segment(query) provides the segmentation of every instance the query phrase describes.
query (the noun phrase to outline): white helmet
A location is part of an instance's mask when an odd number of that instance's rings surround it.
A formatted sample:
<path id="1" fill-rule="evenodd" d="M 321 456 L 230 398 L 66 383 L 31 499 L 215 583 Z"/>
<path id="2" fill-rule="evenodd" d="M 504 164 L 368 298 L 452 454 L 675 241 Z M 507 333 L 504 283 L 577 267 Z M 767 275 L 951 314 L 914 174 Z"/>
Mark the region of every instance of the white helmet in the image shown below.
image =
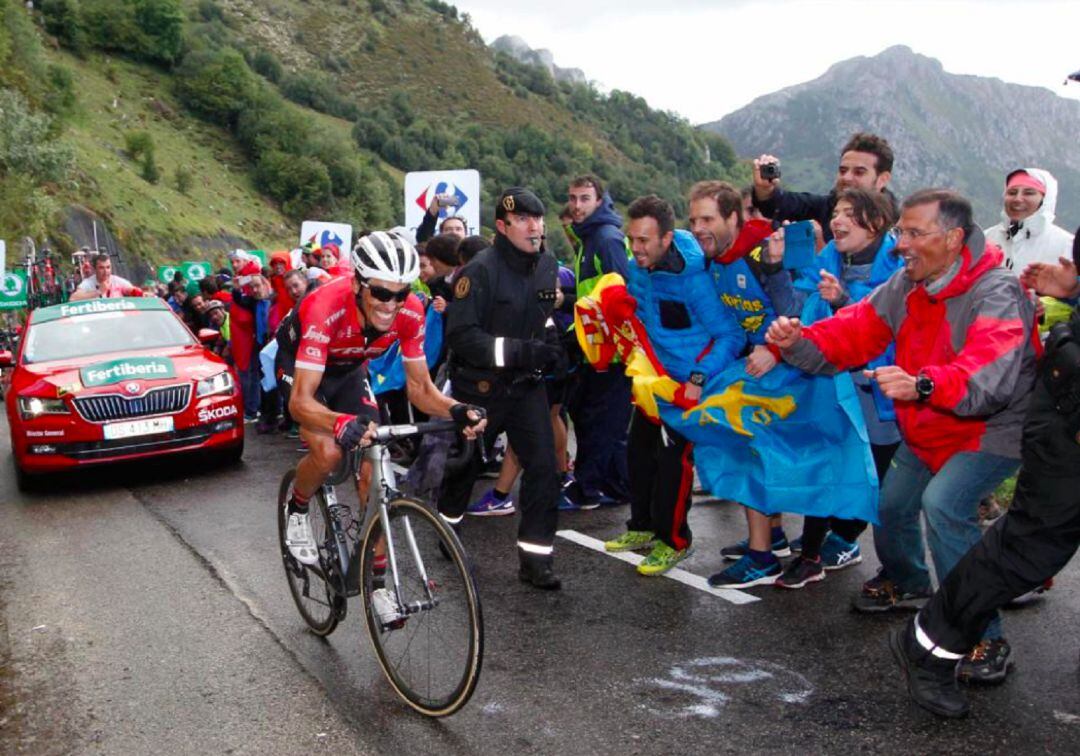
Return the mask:
<path id="1" fill-rule="evenodd" d="M 388 282 L 410 284 L 419 277 L 419 256 L 413 244 L 401 235 L 393 232 L 375 231 L 361 238 L 352 250 L 351 256 L 354 269 L 363 279 L 380 279 Z"/>

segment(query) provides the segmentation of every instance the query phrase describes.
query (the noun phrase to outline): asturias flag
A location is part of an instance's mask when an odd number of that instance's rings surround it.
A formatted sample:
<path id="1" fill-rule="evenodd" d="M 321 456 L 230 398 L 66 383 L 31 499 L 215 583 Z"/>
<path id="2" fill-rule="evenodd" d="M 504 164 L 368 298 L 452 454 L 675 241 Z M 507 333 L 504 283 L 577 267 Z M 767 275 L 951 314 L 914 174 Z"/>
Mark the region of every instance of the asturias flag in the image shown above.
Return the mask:
<path id="1" fill-rule="evenodd" d="M 576 302 L 576 330 L 587 359 L 603 367 L 617 351 L 627 364 L 627 374 L 632 377 L 634 401 L 644 413 L 657 417 L 694 443 L 695 466 L 703 486 L 719 498 L 731 499 L 769 514 L 784 512 L 877 522 L 878 483 L 862 414 L 850 376 L 846 373 L 833 377 L 811 376 L 781 363 L 759 380 L 747 375 L 742 359 L 706 382 L 699 403 L 686 411 L 670 403 L 679 384 L 667 375 L 648 342 L 648 337 L 632 310 L 621 278 L 614 273 L 603 276 L 592 293 Z"/>

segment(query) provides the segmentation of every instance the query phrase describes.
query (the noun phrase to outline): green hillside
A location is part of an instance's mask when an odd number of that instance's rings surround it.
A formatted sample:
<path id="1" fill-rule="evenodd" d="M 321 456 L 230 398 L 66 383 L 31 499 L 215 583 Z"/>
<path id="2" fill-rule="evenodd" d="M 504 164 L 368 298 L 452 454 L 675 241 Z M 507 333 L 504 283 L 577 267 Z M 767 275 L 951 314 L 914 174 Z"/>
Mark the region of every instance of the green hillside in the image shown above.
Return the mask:
<path id="1" fill-rule="evenodd" d="M 89 240 L 69 237 L 63 220 L 74 206 L 101 217 L 126 251 L 149 263 L 219 252 L 241 243 L 261 247 L 291 246 L 302 218 L 321 217 L 369 227 L 401 223 L 401 188 L 404 171 L 471 167 L 482 172 L 484 208 L 503 185 L 531 184 L 554 211 L 563 200 L 568 178 L 584 171 L 601 175 L 620 204 L 652 190 L 672 200 L 681 211 L 687 185 L 701 178 L 746 178 L 746 171 L 723 138 L 695 130 L 675 116 L 650 109 L 642 99 L 619 91 L 605 96 L 586 86 L 556 83 L 546 71 L 491 52 L 457 9 L 434 0 L 39 0 L 31 13 L 20 0 L 0 1 L 0 238 L 31 236 L 65 250 Z"/>

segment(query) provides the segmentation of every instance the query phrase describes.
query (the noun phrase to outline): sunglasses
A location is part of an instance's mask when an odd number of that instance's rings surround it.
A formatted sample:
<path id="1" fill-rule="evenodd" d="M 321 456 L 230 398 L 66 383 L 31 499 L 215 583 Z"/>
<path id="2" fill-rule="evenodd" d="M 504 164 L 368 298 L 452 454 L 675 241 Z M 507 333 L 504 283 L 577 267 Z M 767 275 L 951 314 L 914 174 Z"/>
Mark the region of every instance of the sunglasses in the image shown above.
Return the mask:
<path id="1" fill-rule="evenodd" d="M 408 287 L 399 291 L 394 291 L 384 287 L 368 284 L 364 284 L 374 298 L 379 301 L 384 303 L 394 301 L 401 303 L 405 302 L 411 292 Z"/>

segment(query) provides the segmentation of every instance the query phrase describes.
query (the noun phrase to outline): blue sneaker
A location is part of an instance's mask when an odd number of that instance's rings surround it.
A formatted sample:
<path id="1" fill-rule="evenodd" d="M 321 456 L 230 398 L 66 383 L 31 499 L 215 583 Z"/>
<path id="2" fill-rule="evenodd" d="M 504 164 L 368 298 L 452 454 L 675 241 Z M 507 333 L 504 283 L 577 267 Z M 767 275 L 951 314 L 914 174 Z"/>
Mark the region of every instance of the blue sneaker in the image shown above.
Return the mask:
<path id="1" fill-rule="evenodd" d="M 720 553 L 722 557 L 727 560 L 740 560 L 748 554 L 749 550 L 749 542 L 747 538 L 733 545 L 722 548 Z M 786 536 L 782 536 L 771 544 L 771 548 L 773 555 L 779 558 L 791 556 L 792 550 Z"/>
<path id="2" fill-rule="evenodd" d="M 827 536 L 821 548 L 820 555 L 823 568 L 827 571 L 834 571 L 843 569 L 862 562 L 860 548 L 857 543 L 848 542 L 830 531 Z"/>
<path id="3" fill-rule="evenodd" d="M 780 562 L 776 561 L 766 566 L 759 565 L 747 554 L 725 570 L 708 577 L 708 584 L 715 588 L 745 588 L 760 585 L 772 585 L 782 573 L 782 568 Z"/>
<path id="4" fill-rule="evenodd" d="M 481 499 L 469 505 L 465 512 L 469 515 L 486 517 L 489 516 L 501 516 L 514 514 L 516 510 L 512 499 L 508 497 L 501 501 L 497 500 L 491 490 L 485 493 Z"/>

